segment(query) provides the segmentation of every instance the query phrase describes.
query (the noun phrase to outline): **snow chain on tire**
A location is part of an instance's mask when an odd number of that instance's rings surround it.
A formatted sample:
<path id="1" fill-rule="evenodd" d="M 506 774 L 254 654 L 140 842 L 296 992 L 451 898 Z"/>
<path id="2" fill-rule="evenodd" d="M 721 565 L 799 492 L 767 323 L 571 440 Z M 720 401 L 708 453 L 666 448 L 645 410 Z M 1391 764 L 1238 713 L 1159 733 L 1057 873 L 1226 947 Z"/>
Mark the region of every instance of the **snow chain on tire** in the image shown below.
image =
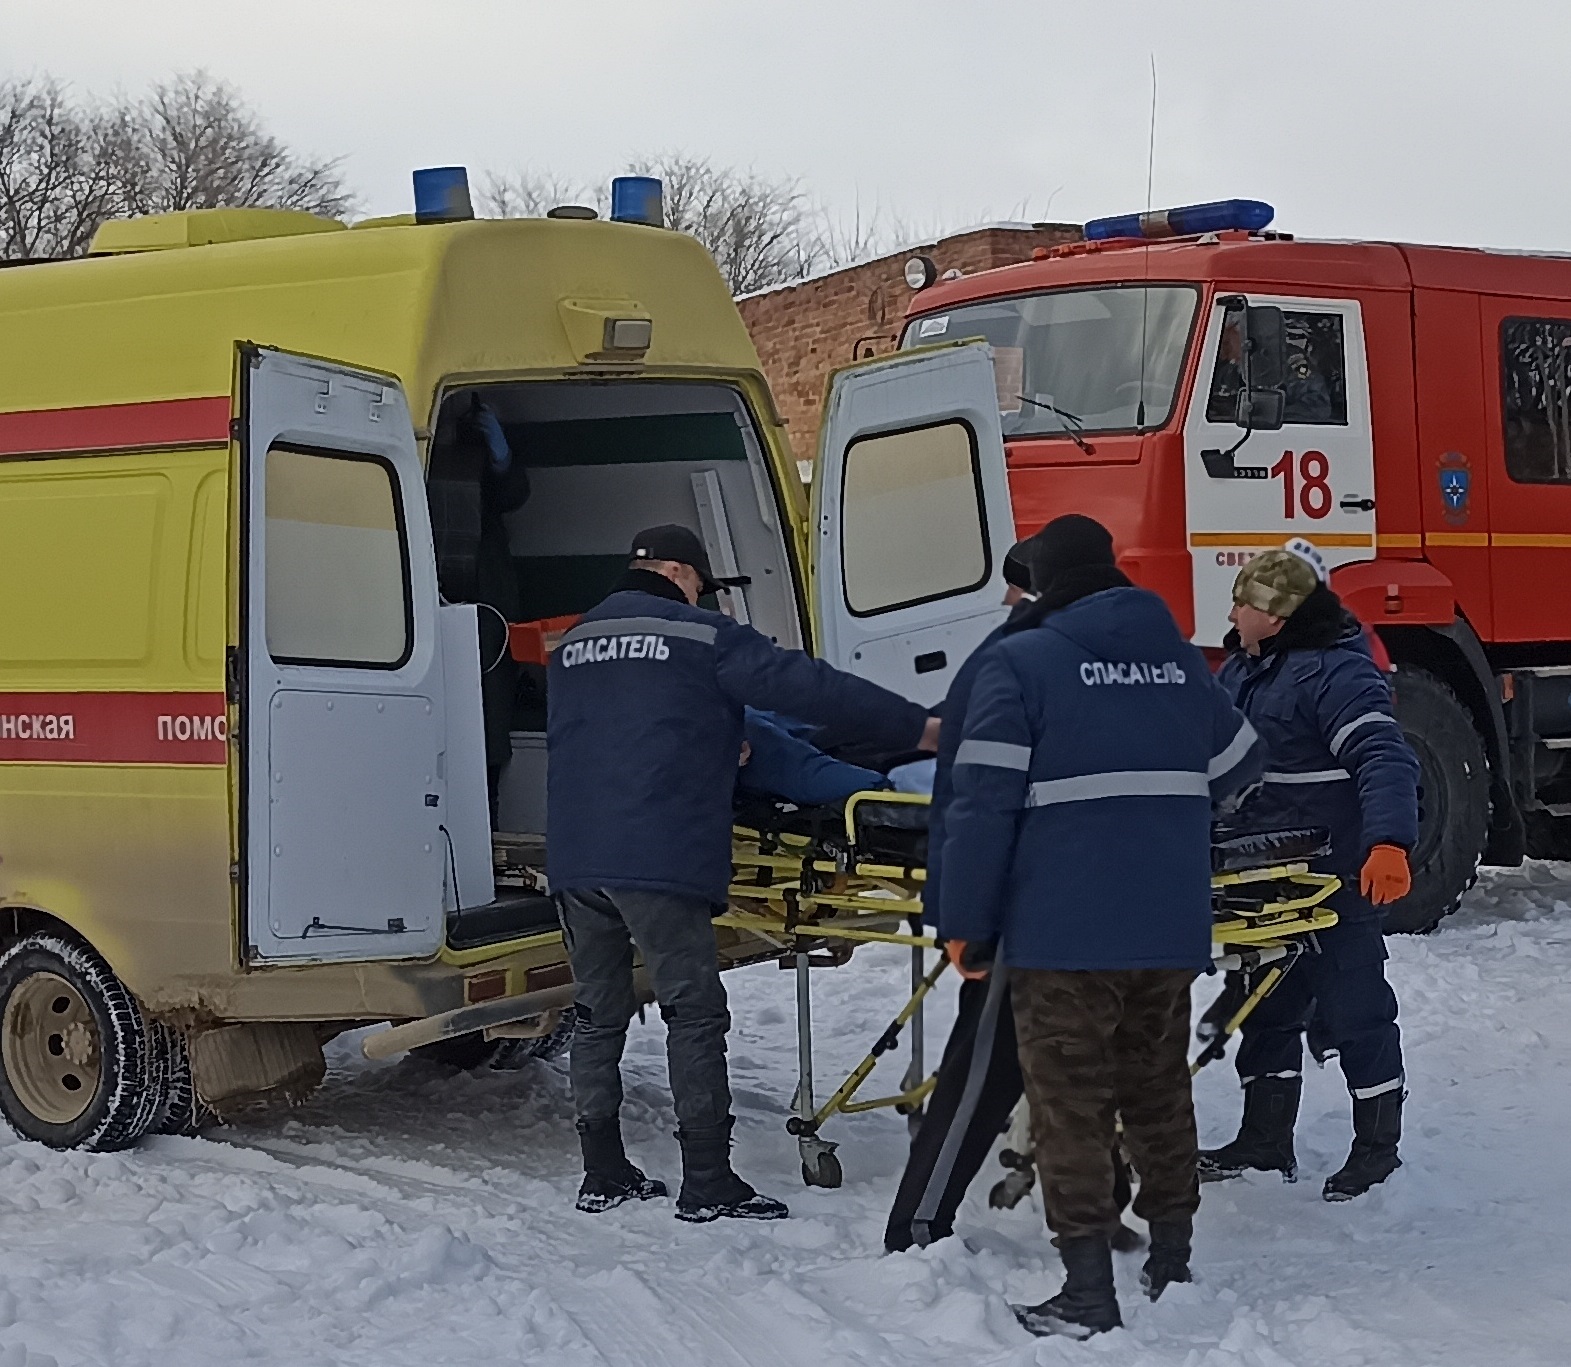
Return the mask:
<path id="1" fill-rule="evenodd" d="M 167 1032 L 147 1020 L 138 1003 L 98 954 L 84 944 L 57 932 L 31 933 L 0 954 L 0 1030 L 9 1033 L 20 1013 L 12 1010 L 13 997 L 31 983 L 36 996 L 38 979 L 59 978 L 81 999 L 94 1023 L 78 1032 L 96 1038 L 98 1079 L 94 1092 L 79 1115 L 58 1123 L 34 1114 L 19 1095 L 0 1057 L 0 1109 L 15 1132 L 53 1147 L 111 1151 L 129 1148 L 146 1135 L 165 1114 L 169 1104 L 170 1060 Z M 26 1050 L 26 1040 L 6 1038 L 0 1044 L 7 1051 Z M 55 1054 L 56 1036 L 45 1047 Z"/>

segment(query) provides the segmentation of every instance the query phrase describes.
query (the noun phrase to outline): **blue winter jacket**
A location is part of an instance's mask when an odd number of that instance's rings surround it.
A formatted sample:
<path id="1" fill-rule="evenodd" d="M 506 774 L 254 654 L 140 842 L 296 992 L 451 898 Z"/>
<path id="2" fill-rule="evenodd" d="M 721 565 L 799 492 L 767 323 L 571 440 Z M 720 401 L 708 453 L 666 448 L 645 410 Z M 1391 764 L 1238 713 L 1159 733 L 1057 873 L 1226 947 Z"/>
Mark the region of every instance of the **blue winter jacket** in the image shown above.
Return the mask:
<path id="1" fill-rule="evenodd" d="M 1021 611 L 1019 605 L 1009 619 L 990 632 L 957 669 L 939 712 L 942 724 L 937 751 L 928 827 L 928 858 L 923 895 L 923 920 L 936 926 L 939 919 L 939 891 L 947 810 L 953 795 L 953 766 L 956 753 L 960 747 L 972 691 L 989 648 L 1006 635 Z M 1023 606 L 1031 606 L 1028 599 Z"/>
<path id="2" fill-rule="evenodd" d="M 793 732 L 773 716 L 754 708 L 745 708 L 744 735 L 751 752 L 749 761 L 738 770 L 737 785 L 742 791 L 782 798 L 792 803 L 810 806 L 843 802 L 856 792 L 886 789 L 891 785 L 886 775 L 833 758 Z"/>
<path id="3" fill-rule="evenodd" d="M 1374 662 L 1361 627 L 1324 588 L 1307 600 L 1256 658 L 1247 654 L 1230 637 L 1231 652 L 1217 677 L 1259 733 L 1266 761 L 1261 788 L 1243 803 L 1238 819 L 1250 827 L 1311 825 L 1327 827 L 1332 837 L 1332 853 L 1316 867 L 1339 875 L 1357 891 L 1357 876 L 1373 844 L 1392 844 L 1410 851 L 1416 842 L 1418 762 L 1393 713 L 1390 687 Z"/>
<path id="4" fill-rule="evenodd" d="M 1204 968 L 1211 953 L 1210 836 L 1212 802 L 1245 786 L 1261 769 L 1255 736 L 1156 594 L 1125 586 L 1093 593 L 990 645 L 975 683 L 953 771 L 954 795 L 946 815 L 939 931 L 945 938 L 999 942 L 999 959 L 1012 967 L 1077 970 Z"/>
<path id="5" fill-rule="evenodd" d="M 781 649 L 760 633 L 723 615 L 693 607 L 662 577 L 638 570 L 563 636 L 550 661 L 548 679 L 548 876 L 552 889 L 630 887 L 688 894 L 721 904 L 730 880 L 732 805 L 743 736 L 743 707 L 749 703 L 818 722 L 852 724 L 895 749 L 917 745 L 927 718 L 924 709 L 878 686 L 831 668 L 801 652 Z"/>

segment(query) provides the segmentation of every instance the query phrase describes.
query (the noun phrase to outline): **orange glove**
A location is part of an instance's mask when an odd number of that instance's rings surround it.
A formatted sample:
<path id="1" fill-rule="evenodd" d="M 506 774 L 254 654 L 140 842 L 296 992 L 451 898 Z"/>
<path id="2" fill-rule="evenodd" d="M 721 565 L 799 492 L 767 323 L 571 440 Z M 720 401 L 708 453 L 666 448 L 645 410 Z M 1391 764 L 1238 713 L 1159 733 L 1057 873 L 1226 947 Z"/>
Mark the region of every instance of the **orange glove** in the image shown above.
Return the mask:
<path id="1" fill-rule="evenodd" d="M 963 978 L 974 981 L 985 979 L 989 975 L 990 965 L 975 967 L 967 965 L 965 957 L 969 942 L 962 940 L 951 939 L 946 942 L 946 952 L 950 961 Z"/>
<path id="2" fill-rule="evenodd" d="M 1360 888 L 1363 895 L 1375 906 L 1382 906 L 1402 899 L 1411 892 L 1412 880 L 1407 853 L 1402 848 L 1391 845 L 1376 845 L 1371 850 L 1361 871 Z"/>

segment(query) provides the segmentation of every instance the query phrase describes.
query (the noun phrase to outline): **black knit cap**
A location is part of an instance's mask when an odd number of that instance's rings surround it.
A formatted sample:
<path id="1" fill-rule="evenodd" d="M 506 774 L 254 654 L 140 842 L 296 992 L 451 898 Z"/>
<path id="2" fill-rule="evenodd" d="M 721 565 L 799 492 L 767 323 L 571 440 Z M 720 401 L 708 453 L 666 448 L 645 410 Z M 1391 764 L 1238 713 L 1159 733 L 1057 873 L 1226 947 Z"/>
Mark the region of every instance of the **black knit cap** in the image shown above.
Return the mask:
<path id="1" fill-rule="evenodd" d="M 1030 560 L 1033 547 L 1033 538 L 1023 538 L 1011 547 L 1004 560 L 1002 570 L 1005 583 L 1019 590 L 1029 590 L 1031 586 Z"/>
<path id="2" fill-rule="evenodd" d="M 1031 549 L 1030 556 L 1032 587 L 1039 593 L 1048 589 L 1056 578 L 1066 571 L 1089 566 L 1116 566 L 1112 534 L 1097 520 L 1078 514 L 1068 514 L 1052 520 L 1030 539 Z"/>

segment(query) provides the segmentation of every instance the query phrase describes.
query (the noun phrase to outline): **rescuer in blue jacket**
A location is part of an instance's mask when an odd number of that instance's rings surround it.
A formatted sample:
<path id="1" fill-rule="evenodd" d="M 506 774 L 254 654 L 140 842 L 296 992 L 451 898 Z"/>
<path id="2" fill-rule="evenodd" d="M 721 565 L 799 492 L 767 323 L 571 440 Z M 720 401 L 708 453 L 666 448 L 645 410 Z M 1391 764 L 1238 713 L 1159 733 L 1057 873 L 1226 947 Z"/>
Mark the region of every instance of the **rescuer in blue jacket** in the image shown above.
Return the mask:
<path id="1" fill-rule="evenodd" d="M 985 973 L 991 947 L 993 990 L 1002 993 L 1007 976 L 1046 1212 L 1068 1274 L 1061 1294 L 1015 1312 L 1031 1332 L 1088 1334 L 1119 1325 L 1109 1240 L 1121 1222 L 1113 1153 L 1117 1120 L 1141 1184 L 1133 1209 L 1150 1223 L 1151 1247 L 1142 1278 L 1153 1299 L 1171 1282 L 1188 1280 L 1193 1214 L 1198 1205 L 1195 1126 L 1186 1053 L 1191 982 L 1211 960 L 1210 838 L 1212 803 L 1249 783 L 1261 770 L 1255 736 L 1156 595 L 1134 587 L 1115 567 L 1109 533 L 1089 518 L 1060 518 L 1039 533 L 1035 603 L 980 664 L 955 758 L 939 889 L 939 930 L 962 974 Z"/>
<path id="2" fill-rule="evenodd" d="M 950 1236 L 958 1207 L 1024 1092 L 1007 992 L 991 992 L 985 980 L 964 980 L 959 989 L 956 1018 L 943 1052 L 933 1089 L 925 1105 L 886 1226 L 885 1248 L 892 1253 Z M 953 763 L 960 744 L 973 685 L 990 648 L 1009 633 L 1035 598 L 1030 591 L 1034 540 L 1030 537 L 1013 545 L 1003 564 L 1009 618 L 993 630 L 959 666 L 939 712 L 942 722 L 929 810 L 927 875 L 923 891 L 924 919 L 936 927 L 946 814 L 953 791 Z"/>
<path id="3" fill-rule="evenodd" d="M 732 806 L 748 703 L 815 722 L 850 724 L 894 750 L 936 746 L 937 726 L 918 705 L 797 651 L 782 650 L 752 628 L 696 606 L 699 596 L 720 589 L 696 534 L 669 524 L 639 533 L 630 552 L 631 566 L 616 590 L 565 634 L 551 658 L 548 679 L 548 874 L 577 985 L 578 1016 L 570 1070 L 586 1173 L 578 1204 L 589 1211 L 666 1193 L 627 1160 L 620 1133 L 620 1060 L 636 1000 L 632 970 L 633 946 L 639 948 L 668 1029 L 668 1064 L 684 1165 L 678 1218 L 783 1218 L 786 1208 L 743 1183 L 730 1167 L 731 1101 L 724 1058 L 729 1017 L 710 917 L 725 903 L 730 880 Z"/>
<path id="4" fill-rule="evenodd" d="M 1346 1164 L 1326 1180 L 1322 1194 L 1329 1200 L 1350 1200 L 1382 1181 L 1398 1166 L 1404 1081 L 1396 998 L 1385 978 L 1380 907 L 1405 896 L 1412 886 L 1407 854 L 1416 842 L 1418 763 L 1393 713 L 1390 689 L 1370 653 L 1363 630 L 1325 582 L 1324 564 L 1311 544 L 1302 541 L 1254 557 L 1237 576 L 1227 661 L 1218 678 L 1260 734 L 1268 765 L 1260 789 L 1244 803 L 1238 819 L 1251 827 L 1323 826 L 1331 833 L 1331 853 L 1317 868 L 1339 875 L 1344 885 L 1330 900 L 1339 924 L 1318 936 L 1321 953 L 1305 956 L 1245 1022 L 1236 1064 L 1244 1089 L 1244 1120 L 1233 1142 L 1201 1154 L 1201 1176 L 1214 1181 L 1253 1168 L 1297 1176 L 1293 1134 L 1301 1094 L 1302 1037 L 1312 1014 L 1335 1050 L 1352 1098 L 1354 1140 Z"/>

